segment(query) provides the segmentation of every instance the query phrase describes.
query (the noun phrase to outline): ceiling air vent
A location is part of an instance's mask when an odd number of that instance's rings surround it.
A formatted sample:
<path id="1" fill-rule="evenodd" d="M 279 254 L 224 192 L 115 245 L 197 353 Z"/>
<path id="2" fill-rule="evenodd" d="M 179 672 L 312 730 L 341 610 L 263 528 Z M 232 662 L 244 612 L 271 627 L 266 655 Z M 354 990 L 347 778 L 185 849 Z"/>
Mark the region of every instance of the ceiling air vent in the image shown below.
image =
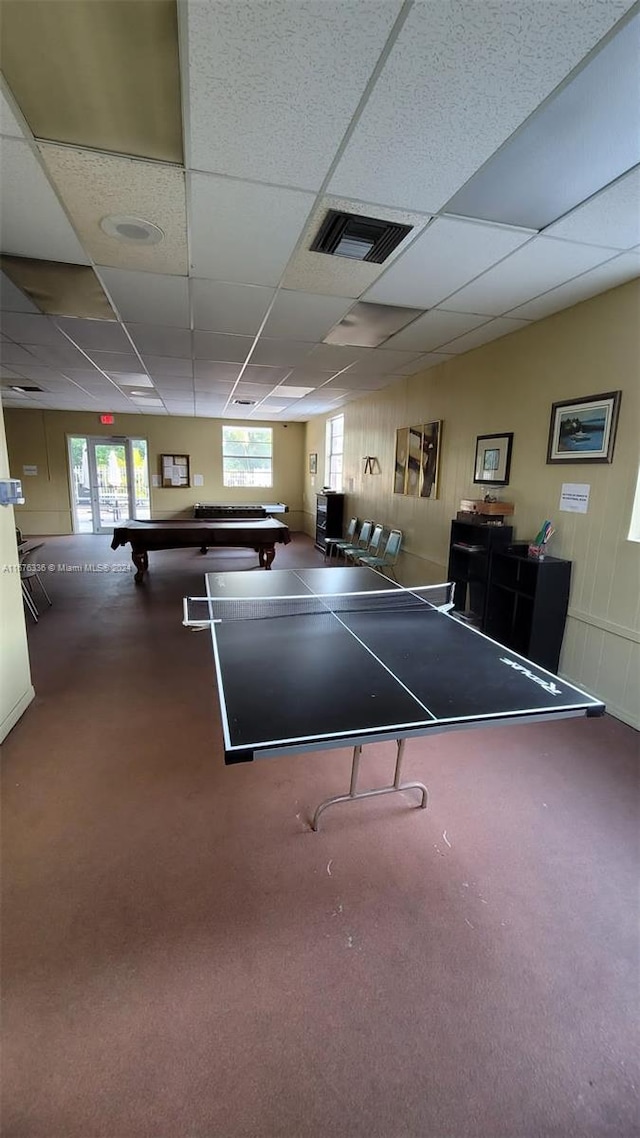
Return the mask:
<path id="1" fill-rule="evenodd" d="M 256 404 L 257 400 L 245 399 L 234 399 L 233 402 L 236 405 L 247 406 L 251 406 Z"/>
<path id="2" fill-rule="evenodd" d="M 10 385 L 10 389 L 22 393 L 42 392 L 45 390 L 35 385 Z"/>
<path id="3" fill-rule="evenodd" d="M 383 263 L 391 253 L 407 235 L 413 227 L 370 217 L 329 210 L 311 247 L 312 251 L 368 262 Z"/>

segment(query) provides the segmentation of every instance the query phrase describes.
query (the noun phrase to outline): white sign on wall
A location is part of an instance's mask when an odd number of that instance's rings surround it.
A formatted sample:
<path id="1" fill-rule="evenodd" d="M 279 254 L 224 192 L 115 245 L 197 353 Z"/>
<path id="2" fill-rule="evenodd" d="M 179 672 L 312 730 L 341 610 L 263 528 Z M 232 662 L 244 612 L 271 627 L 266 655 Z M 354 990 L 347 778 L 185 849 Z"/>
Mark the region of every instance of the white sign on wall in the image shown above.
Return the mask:
<path id="1" fill-rule="evenodd" d="M 37 476 L 38 472 L 38 466 L 30 464 L 28 465 L 23 465 L 23 476 Z"/>
<path id="2" fill-rule="evenodd" d="M 559 507 L 560 511 L 581 513 L 586 514 L 588 509 L 590 486 L 589 484 L 571 484 L 567 483 L 562 485 Z"/>

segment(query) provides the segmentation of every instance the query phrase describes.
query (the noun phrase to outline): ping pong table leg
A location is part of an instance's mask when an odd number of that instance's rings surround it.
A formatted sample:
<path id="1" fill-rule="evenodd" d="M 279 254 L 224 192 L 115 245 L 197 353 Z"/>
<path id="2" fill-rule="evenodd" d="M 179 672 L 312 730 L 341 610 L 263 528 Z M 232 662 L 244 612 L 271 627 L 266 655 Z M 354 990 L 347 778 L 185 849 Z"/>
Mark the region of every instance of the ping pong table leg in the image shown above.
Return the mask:
<path id="1" fill-rule="evenodd" d="M 402 764 L 406 739 L 398 739 L 397 744 L 397 752 L 394 779 L 393 785 L 357 792 L 357 784 L 362 747 L 360 744 L 354 746 L 352 761 L 352 767 L 349 793 L 344 795 L 331 797 L 323 802 L 317 807 L 312 822 L 312 829 L 317 832 L 320 815 L 329 807 L 335 804 L 352 800 L 413 789 L 419 790 L 421 794 L 420 809 L 427 809 L 428 793 L 426 786 L 419 782 L 401 783 L 401 776 Z"/>

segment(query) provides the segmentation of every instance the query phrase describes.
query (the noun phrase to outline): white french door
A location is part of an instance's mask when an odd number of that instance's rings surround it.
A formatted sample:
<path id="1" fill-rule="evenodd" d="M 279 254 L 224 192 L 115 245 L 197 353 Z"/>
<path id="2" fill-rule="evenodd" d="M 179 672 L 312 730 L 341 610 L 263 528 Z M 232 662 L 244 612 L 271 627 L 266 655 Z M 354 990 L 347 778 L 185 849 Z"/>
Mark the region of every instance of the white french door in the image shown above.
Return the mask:
<path id="1" fill-rule="evenodd" d="M 119 522 L 132 518 L 150 518 L 150 497 L 146 440 L 125 437 L 91 436 L 71 436 L 69 440 L 69 462 L 75 532 L 109 534 Z"/>

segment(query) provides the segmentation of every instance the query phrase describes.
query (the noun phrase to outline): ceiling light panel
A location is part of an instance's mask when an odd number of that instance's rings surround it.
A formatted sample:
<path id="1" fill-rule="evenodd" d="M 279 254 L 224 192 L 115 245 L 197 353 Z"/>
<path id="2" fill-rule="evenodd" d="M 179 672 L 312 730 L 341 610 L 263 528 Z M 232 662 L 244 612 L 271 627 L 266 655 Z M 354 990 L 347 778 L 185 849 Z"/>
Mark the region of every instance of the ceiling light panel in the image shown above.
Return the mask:
<path id="1" fill-rule="evenodd" d="M 424 309 L 433 307 L 470 280 L 528 241 L 533 233 L 524 231 L 445 218 L 436 219 L 366 293 L 363 299 L 381 303 L 414 306 Z"/>
<path id="2" fill-rule="evenodd" d="M 305 228 L 298 248 L 287 267 L 283 282 L 284 288 L 316 293 L 353 298 L 359 297 L 401 253 L 430 218 L 422 214 L 408 213 L 376 206 L 376 217 L 398 224 L 411 226 L 411 231 L 401 244 L 393 251 L 383 265 L 372 262 L 357 261 L 317 254 L 310 247 L 329 210 L 347 211 L 352 214 L 369 215 L 372 207 L 354 201 L 326 196 L 316 208 Z"/>
<path id="3" fill-rule="evenodd" d="M 422 310 L 360 302 L 355 304 L 346 316 L 324 338 L 324 343 L 338 345 L 351 345 L 374 348 L 386 341 L 389 337 L 421 314 Z"/>
<path id="4" fill-rule="evenodd" d="M 575 0 L 521 0 L 516 4 L 478 4 L 476 0 L 460 0 L 455 4 L 422 3 L 413 5 L 330 183 L 332 193 L 436 213 L 615 24 L 630 5 L 624 0 L 582 0 L 577 20 Z M 368 6 L 355 6 L 365 22 Z"/>
<path id="5" fill-rule="evenodd" d="M 314 389 L 307 387 L 297 387 L 286 385 L 280 385 L 277 389 L 276 387 L 274 394 L 279 397 L 290 399 L 299 399 L 309 394 Z"/>
<path id="6" fill-rule="evenodd" d="M 543 294 L 510 312 L 509 315 L 535 321 L 634 279 L 640 277 L 640 252 L 631 251 L 620 255 L 602 265 L 583 274 L 566 283 Z"/>
<path id="7" fill-rule="evenodd" d="M 281 289 L 278 293 L 264 329 L 264 335 L 273 338 L 288 338 L 294 329 L 296 339 L 309 342 L 320 342 L 333 326 L 349 309 L 353 303 L 351 298 L 331 296 Z"/>
<path id="8" fill-rule="evenodd" d="M 400 0 L 371 0 L 364 6 L 317 2 L 295 4 L 274 0 L 268 4 L 238 4 L 231 0 L 219 0 L 214 4 L 190 3 L 189 8 L 190 137 L 193 166 L 201 170 L 222 171 L 235 176 L 317 189 L 325 176 L 341 138 L 347 128 L 399 12 Z"/>
<path id="9" fill-rule="evenodd" d="M 2 139 L 0 169 L 0 229 L 3 253 L 21 257 L 36 258 L 87 265 L 88 258 L 40 165 L 27 142 L 11 139 Z"/>
<path id="10" fill-rule="evenodd" d="M 188 284 L 186 277 L 105 267 L 100 267 L 98 271 L 122 319 L 127 323 L 167 325 L 171 327 L 189 328 L 189 307 Z"/>
<path id="11" fill-rule="evenodd" d="M 619 30 L 568 83 L 529 119 L 523 127 L 446 205 L 447 212 L 542 229 L 640 162 L 640 133 L 638 126 L 640 35 L 640 16 L 636 16 Z"/>
<path id="12" fill-rule="evenodd" d="M 448 299 L 446 305 L 451 311 L 482 313 L 489 315 L 501 315 L 528 300 L 607 260 L 616 254 L 617 250 L 575 244 L 544 237 L 538 237 Z"/>
<path id="13" fill-rule="evenodd" d="M 53 4 L 48 0 L 31 0 L 27 3 L 3 4 L 2 69 L 34 134 L 41 138 L 172 162 L 182 161 L 181 115 L 176 3 L 171 0 L 156 0 L 152 3 L 117 4 L 96 0 L 88 4 Z"/>
<path id="14" fill-rule="evenodd" d="M 395 336 L 388 344 L 389 348 L 420 352 L 429 352 L 458 335 L 461 335 L 487 322 L 488 317 L 484 315 L 461 313 L 434 309 L 417 319 L 412 325 Z"/>
<path id="15" fill-rule="evenodd" d="M 103 154 L 42 143 L 40 150 L 50 174 L 68 210 L 80 238 L 95 262 L 105 266 L 183 276 L 187 275 L 186 214 L 184 172 L 178 168 L 134 160 L 110 154 Z M 99 224 L 104 217 L 119 214 L 126 214 L 147 219 L 160 227 L 165 235 L 163 241 L 156 245 L 122 242 L 104 233 Z"/>
<path id="16" fill-rule="evenodd" d="M 192 279 L 191 286 L 194 320 L 194 328 L 207 331 L 245 335 L 254 335 L 258 330 L 274 294 L 274 288 L 199 279 Z"/>
<path id="17" fill-rule="evenodd" d="M 636 168 L 547 229 L 544 235 L 575 241 L 627 250 L 640 243 L 640 166 Z"/>
<path id="18" fill-rule="evenodd" d="M 0 262 L 5 272 L 22 291 L 29 296 L 38 309 L 51 315 L 72 316 L 107 321 L 115 321 L 115 313 L 93 269 L 87 266 L 37 259 L 2 256 Z"/>
<path id="19" fill-rule="evenodd" d="M 273 286 L 277 284 L 296 244 L 314 200 L 313 195 L 293 190 L 260 185 L 194 173 L 191 178 L 192 273 L 197 277 L 243 283 Z"/>

